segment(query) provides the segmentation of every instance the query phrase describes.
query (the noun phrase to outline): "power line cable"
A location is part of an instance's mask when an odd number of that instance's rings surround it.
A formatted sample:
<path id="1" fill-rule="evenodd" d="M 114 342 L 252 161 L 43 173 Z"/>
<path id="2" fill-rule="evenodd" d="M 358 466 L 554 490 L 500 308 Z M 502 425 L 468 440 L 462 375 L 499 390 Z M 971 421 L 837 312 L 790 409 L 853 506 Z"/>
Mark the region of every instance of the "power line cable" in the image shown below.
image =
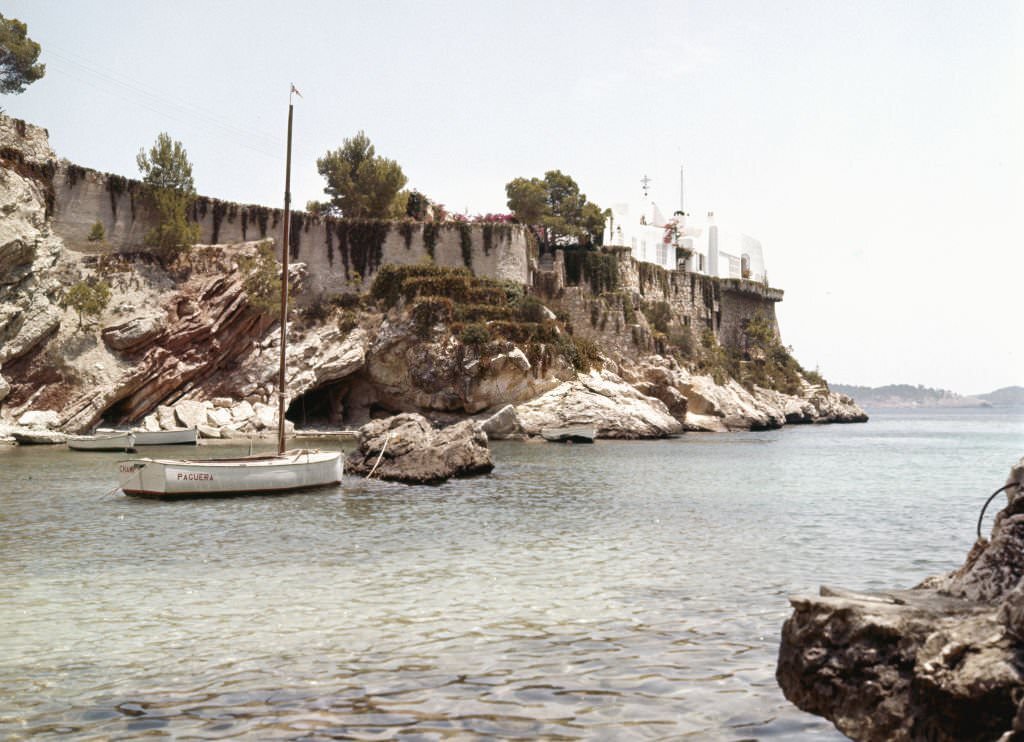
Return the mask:
<path id="1" fill-rule="evenodd" d="M 277 160 L 282 159 L 275 146 L 281 143 L 268 134 L 240 127 L 210 114 L 189 103 L 154 94 L 140 85 L 120 79 L 58 52 L 50 50 L 56 62 L 55 66 L 66 75 L 93 88 L 143 109 L 193 126 L 205 124 L 208 132 L 212 129 L 218 129 L 221 136 L 229 136 L 235 145 Z M 249 143 L 240 137 L 250 138 Z"/>

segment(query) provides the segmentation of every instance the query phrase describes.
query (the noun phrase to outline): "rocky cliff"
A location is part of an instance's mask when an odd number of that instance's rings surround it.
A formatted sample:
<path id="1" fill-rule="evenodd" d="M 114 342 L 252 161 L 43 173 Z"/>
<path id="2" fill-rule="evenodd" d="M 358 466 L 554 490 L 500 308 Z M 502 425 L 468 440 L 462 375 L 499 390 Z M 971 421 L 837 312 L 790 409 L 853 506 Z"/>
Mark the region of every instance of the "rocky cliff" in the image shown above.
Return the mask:
<path id="1" fill-rule="evenodd" d="M 854 404 L 792 371 L 785 393 L 760 386 L 752 376 L 741 384 L 722 375 L 722 369 L 658 354 L 658 320 L 628 309 L 620 291 L 620 335 L 588 333 L 577 311 L 594 312 L 571 297 L 585 297 L 580 288 L 549 299 L 557 314 L 513 281 L 476 276 L 467 269 L 444 269 L 427 263 L 381 268 L 368 293 L 324 297 L 300 261 L 291 276 L 300 300 L 288 328 L 289 419 L 301 427 L 352 427 L 384 414 L 419 413 L 439 423 L 505 411 L 492 435 L 533 435 L 543 428 L 592 421 L 602 437 L 649 438 L 690 430 L 761 429 L 802 422 L 843 422 L 866 419 Z M 174 266 L 161 265 L 143 250 L 116 249 L 101 240 L 69 247 L 53 230 L 54 175 L 61 171 L 41 129 L 0 119 L 0 420 L 7 430 L 21 422 L 68 432 L 84 432 L 100 424 L 141 424 L 150 428 L 198 425 L 207 436 L 251 435 L 276 425 L 278 326 L 246 289 L 257 244 L 200 245 Z M 110 285 L 114 298 L 97 317 L 82 317 L 64 305 L 69 287 L 83 281 Z M 715 323 L 713 289 L 709 283 L 707 320 Z M 640 277 L 635 261 L 623 264 Z"/>
<path id="2" fill-rule="evenodd" d="M 1024 458 L 1012 470 L 1005 486 L 1006 506 L 997 516 L 989 539 L 979 539 L 958 571 L 927 580 L 915 589 L 867 594 L 823 587 L 819 596 L 792 596 L 793 613 L 783 626 L 776 677 L 787 698 L 804 710 L 829 718 L 841 732 L 857 740 L 975 740 L 1020 739 L 1024 734 L 1024 500 Z"/>

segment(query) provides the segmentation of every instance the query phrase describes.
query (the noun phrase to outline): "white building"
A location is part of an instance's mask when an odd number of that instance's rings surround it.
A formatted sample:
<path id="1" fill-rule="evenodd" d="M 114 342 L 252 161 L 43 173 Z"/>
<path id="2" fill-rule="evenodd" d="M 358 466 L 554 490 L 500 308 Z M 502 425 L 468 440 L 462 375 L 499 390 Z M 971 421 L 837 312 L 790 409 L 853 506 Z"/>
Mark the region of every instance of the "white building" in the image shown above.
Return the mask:
<path id="1" fill-rule="evenodd" d="M 679 211 L 667 219 L 653 201 L 646 200 L 638 209 L 625 204 L 618 204 L 612 207 L 612 214 L 605 224 L 604 245 L 630 247 L 634 258 L 640 261 L 654 263 L 672 271 L 683 267 L 688 271 L 726 278 L 745 278 L 766 282 L 766 274 L 761 243 L 747 235 L 720 227 L 715 221 L 713 212 L 709 212 L 706 221 L 701 224 Z"/>

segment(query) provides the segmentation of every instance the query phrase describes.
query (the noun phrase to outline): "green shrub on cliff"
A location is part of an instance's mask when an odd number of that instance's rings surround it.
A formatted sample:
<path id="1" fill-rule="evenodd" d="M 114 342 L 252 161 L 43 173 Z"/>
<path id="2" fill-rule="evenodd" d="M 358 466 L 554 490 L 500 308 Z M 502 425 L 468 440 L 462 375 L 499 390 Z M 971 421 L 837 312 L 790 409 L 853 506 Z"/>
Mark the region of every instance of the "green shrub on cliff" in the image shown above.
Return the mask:
<path id="1" fill-rule="evenodd" d="M 109 303 L 111 296 L 111 289 L 109 284 L 105 281 L 92 277 L 77 283 L 69 288 L 63 297 L 62 306 L 74 309 L 78 317 L 78 329 L 83 328 L 86 315 L 94 318 L 100 316 Z"/>
<path id="2" fill-rule="evenodd" d="M 663 301 L 657 302 L 643 303 L 641 307 L 643 313 L 652 327 L 658 332 L 667 335 L 672 318 L 672 310 L 669 304 Z"/>
<path id="3" fill-rule="evenodd" d="M 172 140 L 167 133 L 161 133 L 148 152 L 141 148 L 137 156 L 137 163 L 147 189 L 147 195 L 156 213 L 157 225 L 145 236 L 145 243 L 153 248 L 157 256 L 166 263 L 170 263 L 189 250 L 199 237 L 199 225 L 189 221 L 187 214 L 196 196 L 192 174 L 192 168 L 181 142 Z"/>
<path id="4" fill-rule="evenodd" d="M 428 340 L 435 325 L 444 324 L 467 347 L 481 348 L 493 340 L 516 343 L 524 348 L 531 363 L 543 365 L 560 356 L 583 372 L 599 361 L 600 355 L 597 346 L 585 340 L 574 338 L 568 325 L 552 319 L 542 302 L 512 282 L 476 277 L 464 268 L 445 268 L 430 264 L 413 265 L 383 265 L 370 289 L 370 296 L 386 309 L 394 308 L 403 298 L 411 304 L 410 314 L 417 336 Z"/>
<path id="5" fill-rule="evenodd" d="M 105 230 L 102 223 L 97 220 L 93 225 L 87 239 L 90 242 L 103 242 L 105 239 Z"/>
<path id="6" fill-rule="evenodd" d="M 238 261 L 240 271 L 243 276 L 243 286 L 249 304 L 260 313 L 273 315 L 279 312 L 280 306 L 282 266 L 277 259 L 270 240 L 258 243 L 256 254 L 252 256 L 241 256 Z M 289 300 L 290 305 L 292 300 L 290 295 Z"/>
<path id="7" fill-rule="evenodd" d="M 486 323 L 477 322 L 466 325 L 462 330 L 460 334 L 460 340 L 465 346 L 479 349 L 486 345 L 491 339 L 491 331 Z"/>
<path id="8" fill-rule="evenodd" d="M 412 307 L 411 314 L 417 336 L 421 339 L 425 340 L 429 338 L 434 326 L 438 324 L 450 325 L 453 315 L 453 306 L 452 301 L 444 297 L 434 296 L 418 300 Z"/>

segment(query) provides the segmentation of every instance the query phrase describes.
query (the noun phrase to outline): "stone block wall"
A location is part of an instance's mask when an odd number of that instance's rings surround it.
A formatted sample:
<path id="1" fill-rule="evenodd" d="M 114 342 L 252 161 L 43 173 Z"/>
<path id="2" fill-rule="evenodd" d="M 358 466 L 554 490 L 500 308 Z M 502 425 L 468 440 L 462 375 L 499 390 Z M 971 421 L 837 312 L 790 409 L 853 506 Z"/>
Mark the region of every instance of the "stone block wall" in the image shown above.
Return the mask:
<path id="1" fill-rule="evenodd" d="M 783 291 L 770 288 L 759 282 L 741 279 L 723 279 L 720 281 L 722 298 L 720 320 L 717 332 L 720 344 L 727 346 L 737 346 L 741 343 L 743 330 L 746 323 L 756 315 L 762 315 L 768 320 L 774 331 L 777 340 L 780 336 L 775 308 L 775 304 L 782 299 Z"/>
<path id="2" fill-rule="evenodd" d="M 307 288 L 313 297 L 367 289 L 380 265 L 417 263 L 432 260 L 440 266 L 469 266 L 476 275 L 525 283 L 531 282 L 526 235 L 519 225 L 445 222 L 440 224 L 391 222 L 372 225 L 319 217 L 302 212 L 292 212 L 290 258 L 308 265 Z M 103 225 L 106 249 L 118 251 L 144 250 L 144 236 L 155 225 L 155 216 L 147 204 L 141 182 L 61 162 L 54 177 L 55 197 L 53 228 L 69 248 L 96 251 L 97 245 L 87 239 L 96 221 Z M 200 243 L 231 243 L 271 238 L 279 251 L 283 236 L 283 210 L 255 205 L 242 205 L 199 196 L 190 216 L 200 227 Z"/>
<path id="3" fill-rule="evenodd" d="M 760 283 L 741 279 L 720 279 L 684 270 L 669 270 L 633 259 L 629 248 L 616 247 L 605 252 L 616 256 L 618 271 L 618 288 L 596 297 L 583 277 L 580 286 L 564 286 L 554 303 L 568 314 L 575 334 L 597 342 L 607 349 L 629 356 L 660 351 L 654 330 L 643 316 L 643 310 L 665 302 L 672 316 L 667 335 L 672 339 L 689 334 L 692 343 L 699 343 L 704 331 L 712 331 L 722 346 L 737 347 L 741 343 L 743 325 L 756 314 L 764 315 L 779 334 L 774 304 L 782 299 L 783 292 Z M 555 264 L 564 264 L 564 258 L 559 256 Z"/>

